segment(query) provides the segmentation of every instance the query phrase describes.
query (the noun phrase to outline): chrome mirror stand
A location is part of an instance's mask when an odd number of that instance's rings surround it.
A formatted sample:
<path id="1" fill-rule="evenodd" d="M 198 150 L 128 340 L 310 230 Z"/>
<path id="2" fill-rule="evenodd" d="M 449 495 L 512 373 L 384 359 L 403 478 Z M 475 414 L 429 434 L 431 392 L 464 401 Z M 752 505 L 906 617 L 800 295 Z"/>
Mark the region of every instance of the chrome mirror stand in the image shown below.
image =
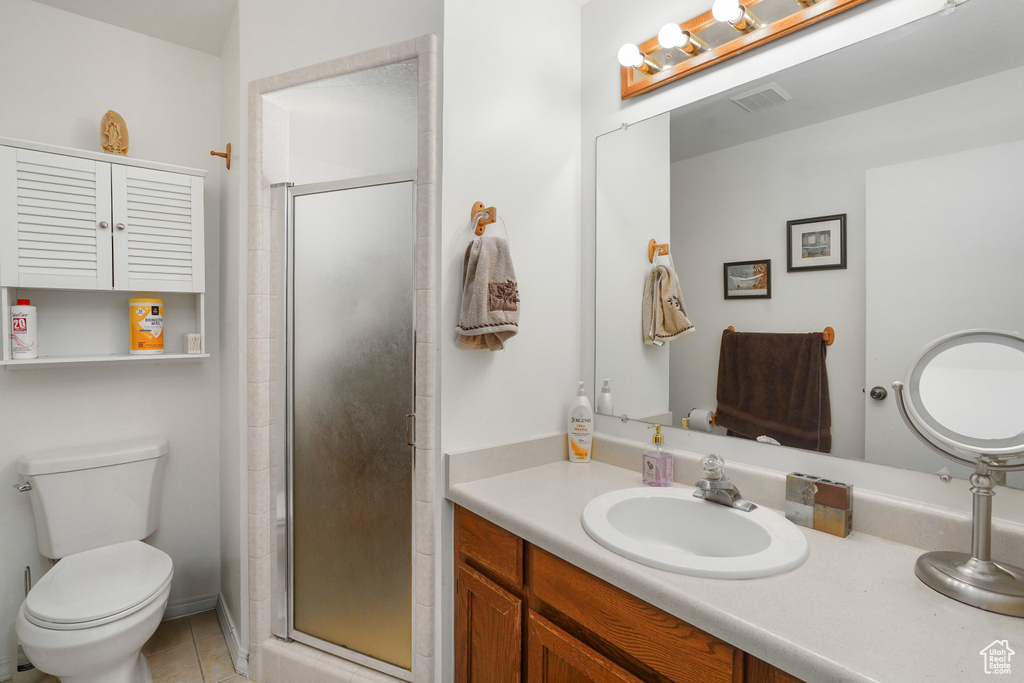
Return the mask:
<path id="1" fill-rule="evenodd" d="M 912 433 L 935 452 L 960 464 L 975 468 L 975 472 L 970 478 L 973 501 L 972 546 L 970 554 L 950 551 L 935 551 L 926 553 L 918 558 L 915 568 L 916 576 L 929 587 L 946 596 L 984 610 L 1012 616 L 1024 617 L 1024 569 L 1006 563 L 993 561 L 991 556 L 992 522 L 992 501 L 995 483 L 990 473 L 1024 470 L 1024 463 L 1010 464 L 1003 461 L 1021 457 L 1024 452 L 996 458 L 978 454 L 972 459 L 962 457 L 942 448 L 926 437 L 911 419 L 906 408 L 903 382 L 896 381 L 892 385 L 900 415 Z"/>

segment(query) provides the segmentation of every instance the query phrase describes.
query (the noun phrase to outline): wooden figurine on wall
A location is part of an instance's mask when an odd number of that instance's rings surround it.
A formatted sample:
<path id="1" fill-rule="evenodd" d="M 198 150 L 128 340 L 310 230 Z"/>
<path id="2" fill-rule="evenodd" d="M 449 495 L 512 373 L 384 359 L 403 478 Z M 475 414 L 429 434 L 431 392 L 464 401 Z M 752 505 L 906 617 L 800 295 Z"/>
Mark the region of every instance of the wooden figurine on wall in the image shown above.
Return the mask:
<path id="1" fill-rule="evenodd" d="M 101 146 L 105 152 L 125 156 L 129 147 L 129 138 L 126 124 L 123 118 L 116 112 L 112 110 L 108 110 L 101 120 Z"/>

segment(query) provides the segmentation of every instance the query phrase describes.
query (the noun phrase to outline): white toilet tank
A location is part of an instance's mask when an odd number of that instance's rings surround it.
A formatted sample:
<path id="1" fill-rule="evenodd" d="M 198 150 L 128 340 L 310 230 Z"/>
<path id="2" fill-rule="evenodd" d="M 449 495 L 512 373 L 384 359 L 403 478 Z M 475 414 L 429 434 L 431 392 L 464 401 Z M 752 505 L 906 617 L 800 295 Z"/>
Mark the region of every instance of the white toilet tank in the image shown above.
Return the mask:
<path id="1" fill-rule="evenodd" d="M 168 442 L 163 438 L 143 438 L 123 442 L 42 452 L 23 456 L 18 461 L 17 470 L 31 486 L 30 493 L 40 553 L 54 559 L 91 549 L 131 540 L 143 540 L 159 527 L 161 497 Z"/>

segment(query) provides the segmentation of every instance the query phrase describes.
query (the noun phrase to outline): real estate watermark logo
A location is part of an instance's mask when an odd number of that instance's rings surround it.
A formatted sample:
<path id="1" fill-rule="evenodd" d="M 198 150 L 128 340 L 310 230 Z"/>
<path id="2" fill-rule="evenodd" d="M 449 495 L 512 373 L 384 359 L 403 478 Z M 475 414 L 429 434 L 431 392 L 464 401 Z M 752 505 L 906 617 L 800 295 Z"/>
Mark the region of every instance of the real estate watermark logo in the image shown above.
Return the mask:
<path id="1" fill-rule="evenodd" d="M 979 652 L 984 659 L 984 671 L 987 674 L 1002 675 L 1009 675 L 1011 672 L 1011 659 L 1015 652 L 1010 648 L 1008 640 L 996 640 Z"/>

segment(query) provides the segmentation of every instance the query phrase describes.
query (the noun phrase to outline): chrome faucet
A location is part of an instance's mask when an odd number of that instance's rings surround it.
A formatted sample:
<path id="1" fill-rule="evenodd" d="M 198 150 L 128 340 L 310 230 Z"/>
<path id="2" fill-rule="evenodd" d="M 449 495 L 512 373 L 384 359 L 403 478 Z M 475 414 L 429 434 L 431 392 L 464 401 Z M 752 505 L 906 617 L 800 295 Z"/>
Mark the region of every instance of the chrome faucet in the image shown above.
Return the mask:
<path id="1" fill-rule="evenodd" d="M 747 513 L 758 506 L 744 499 L 737 488 L 724 475 L 723 469 L 724 459 L 716 454 L 710 454 L 701 459 L 700 464 L 706 476 L 695 483 L 697 489 L 693 495 L 698 498 L 737 509 Z"/>

